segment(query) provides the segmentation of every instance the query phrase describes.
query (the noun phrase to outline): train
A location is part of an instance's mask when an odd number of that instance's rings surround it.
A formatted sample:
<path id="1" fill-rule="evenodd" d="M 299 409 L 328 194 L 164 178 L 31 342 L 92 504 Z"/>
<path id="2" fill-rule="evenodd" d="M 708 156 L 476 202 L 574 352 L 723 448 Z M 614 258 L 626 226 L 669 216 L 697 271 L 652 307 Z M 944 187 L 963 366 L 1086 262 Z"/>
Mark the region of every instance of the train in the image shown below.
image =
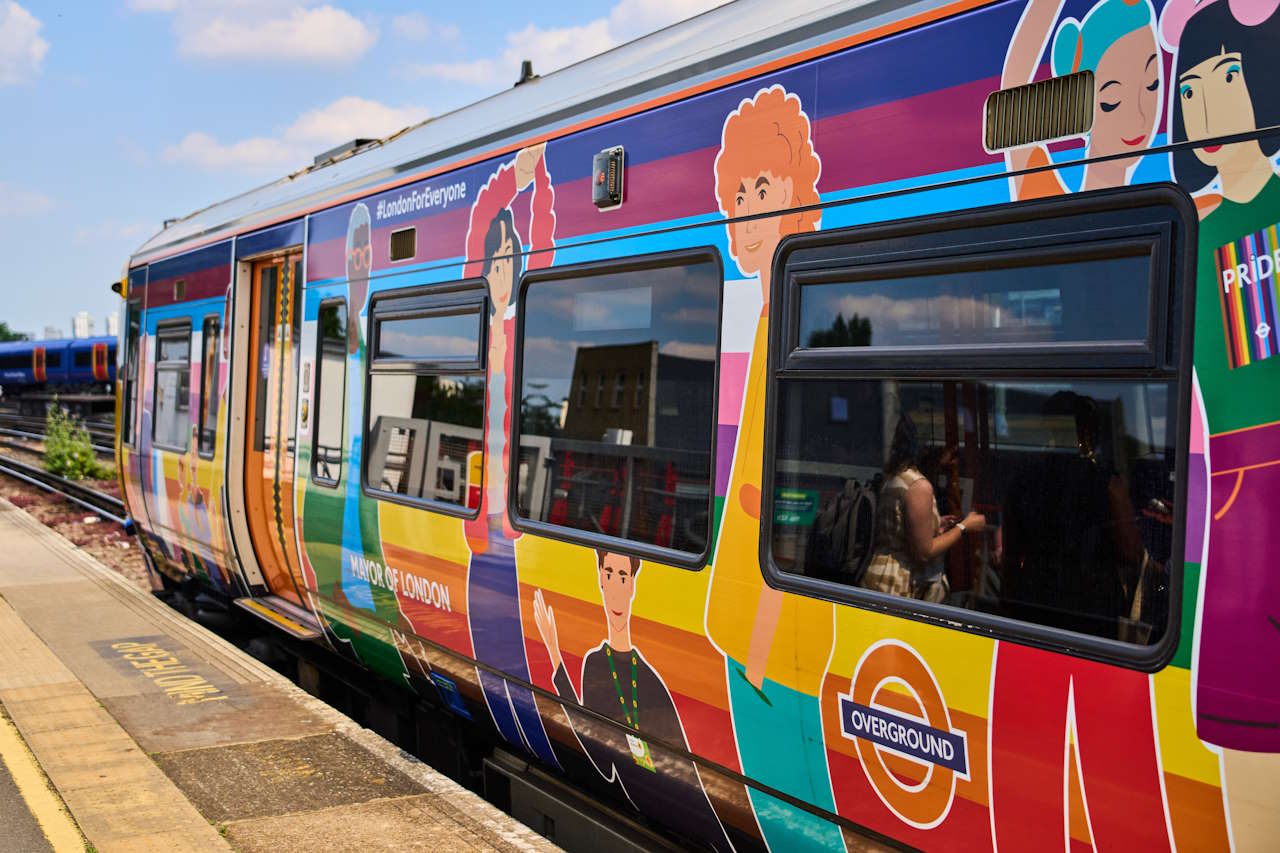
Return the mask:
<path id="1" fill-rule="evenodd" d="M 1276 0 L 889 0 L 885 3 L 739 0 L 380 140 L 330 152 L 309 168 L 173 221 L 130 256 L 121 281 L 117 461 L 125 503 L 158 584 L 192 589 L 445 714 L 467 733 L 468 761 L 513 757 L 557 790 L 589 791 L 600 809 L 681 847 L 716 850 L 1271 849 L 1280 827 L 1274 792 L 1280 779 L 1280 524 L 1280 290 L 1280 102 Z M 175 710 L 174 725 L 213 725 L 213 707 Z"/>
<path id="2" fill-rule="evenodd" d="M 0 387 L 4 399 L 15 401 L 22 411 L 40 411 L 56 395 L 65 403 L 87 412 L 96 407 L 110 411 L 114 402 L 117 337 L 100 336 L 85 338 L 13 341 L 0 343 Z"/>

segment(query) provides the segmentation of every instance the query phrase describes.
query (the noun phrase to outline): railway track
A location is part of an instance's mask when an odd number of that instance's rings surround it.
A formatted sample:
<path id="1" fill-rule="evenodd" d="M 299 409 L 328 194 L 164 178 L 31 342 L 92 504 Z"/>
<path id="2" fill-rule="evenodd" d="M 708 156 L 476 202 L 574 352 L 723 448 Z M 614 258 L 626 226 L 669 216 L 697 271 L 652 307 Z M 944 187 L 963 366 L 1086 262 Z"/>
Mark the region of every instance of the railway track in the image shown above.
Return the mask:
<path id="1" fill-rule="evenodd" d="M 7 435 L 12 437 L 40 441 L 45 439 L 45 422 L 41 419 L 0 412 L 0 435 Z M 114 427 L 104 422 L 87 421 L 84 425 L 89 435 L 93 448 L 99 455 L 114 456 Z"/>
<path id="2" fill-rule="evenodd" d="M 39 467 L 26 464 L 8 456 L 0 455 L 0 474 L 12 477 L 49 492 L 59 495 L 107 520 L 126 525 L 124 504 L 119 498 L 98 491 L 82 484 L 48 472 Z"/>

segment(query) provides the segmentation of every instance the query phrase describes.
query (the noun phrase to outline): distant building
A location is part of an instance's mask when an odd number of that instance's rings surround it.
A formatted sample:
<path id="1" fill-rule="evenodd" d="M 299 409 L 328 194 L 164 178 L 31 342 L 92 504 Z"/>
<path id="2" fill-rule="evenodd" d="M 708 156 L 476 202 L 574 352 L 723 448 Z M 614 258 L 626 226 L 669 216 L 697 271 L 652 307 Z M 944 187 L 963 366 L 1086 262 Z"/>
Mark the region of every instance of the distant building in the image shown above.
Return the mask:
<path id="1" fill-rule="evenodd" d="M 119 315 L 113 312 L 105 315 L 104 321 L 105 333 L 108 337 L 118 337 L 118 329 Z"/>
<path id="2" fill-rule="evenodd" d="M 44 327 L 42 339 L 60 339 L 64 336 L 61 330 L 57 327 L 47 325 Z"/>
<path id="3" fill-rule="evenodd" d="M 73 338 L 85 338 L 93 336 L 94 332 L 94 321 L 91 315 L 86 311 L 80 311 L 73 316 L 71 324 Z"/>

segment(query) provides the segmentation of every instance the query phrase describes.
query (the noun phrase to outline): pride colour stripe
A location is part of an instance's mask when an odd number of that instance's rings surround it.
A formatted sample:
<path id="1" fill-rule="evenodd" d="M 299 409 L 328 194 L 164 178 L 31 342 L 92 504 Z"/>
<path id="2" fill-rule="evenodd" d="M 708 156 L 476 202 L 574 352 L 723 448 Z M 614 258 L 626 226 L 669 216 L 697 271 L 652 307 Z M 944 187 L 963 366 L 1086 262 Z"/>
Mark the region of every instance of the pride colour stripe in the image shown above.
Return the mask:
<path id="1" fill-rule="evenodd" d="M 1280 299 L 1280 285 L 1277 281 L 1277 267 L 1280 263 L 1280 238 L 1275 224 L 1244 236 L 1215 250 L 1215 260 L 1220 288 L 1219 293 L 1229 362 L 1232 369 L 1272 357 L 1280 350 L 1280 313 L 1276 310 Z"/>

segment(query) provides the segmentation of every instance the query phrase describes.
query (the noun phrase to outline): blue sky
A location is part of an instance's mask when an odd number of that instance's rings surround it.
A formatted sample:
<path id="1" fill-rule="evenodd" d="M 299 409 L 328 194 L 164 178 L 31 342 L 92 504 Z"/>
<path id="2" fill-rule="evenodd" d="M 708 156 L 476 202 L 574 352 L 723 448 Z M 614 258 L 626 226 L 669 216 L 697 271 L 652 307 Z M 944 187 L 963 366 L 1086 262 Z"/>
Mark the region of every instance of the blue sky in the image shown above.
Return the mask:
<path id="1" fill-rule="evenodd" d="M 715 6 L 719 0 L 617 0 L 614 4 L 564 0 L 555 3 L 320 0 L 79 0 L 70 3 L 0 0 L 0 255 L 7 259 L 8 276 L 0 283 L 0 321 L 38 335 L 50 324 L 69 334 L 71 314 L 84 309 L 94 316 L 98 333 L 119 302 L 109 289 L 131 251 L 157 231 L 163 219 L 183 215 L 306 165 L 315 154 L 356 136 L 381 136 L 511 86 L 525 57 L 541 74 Z"/>

